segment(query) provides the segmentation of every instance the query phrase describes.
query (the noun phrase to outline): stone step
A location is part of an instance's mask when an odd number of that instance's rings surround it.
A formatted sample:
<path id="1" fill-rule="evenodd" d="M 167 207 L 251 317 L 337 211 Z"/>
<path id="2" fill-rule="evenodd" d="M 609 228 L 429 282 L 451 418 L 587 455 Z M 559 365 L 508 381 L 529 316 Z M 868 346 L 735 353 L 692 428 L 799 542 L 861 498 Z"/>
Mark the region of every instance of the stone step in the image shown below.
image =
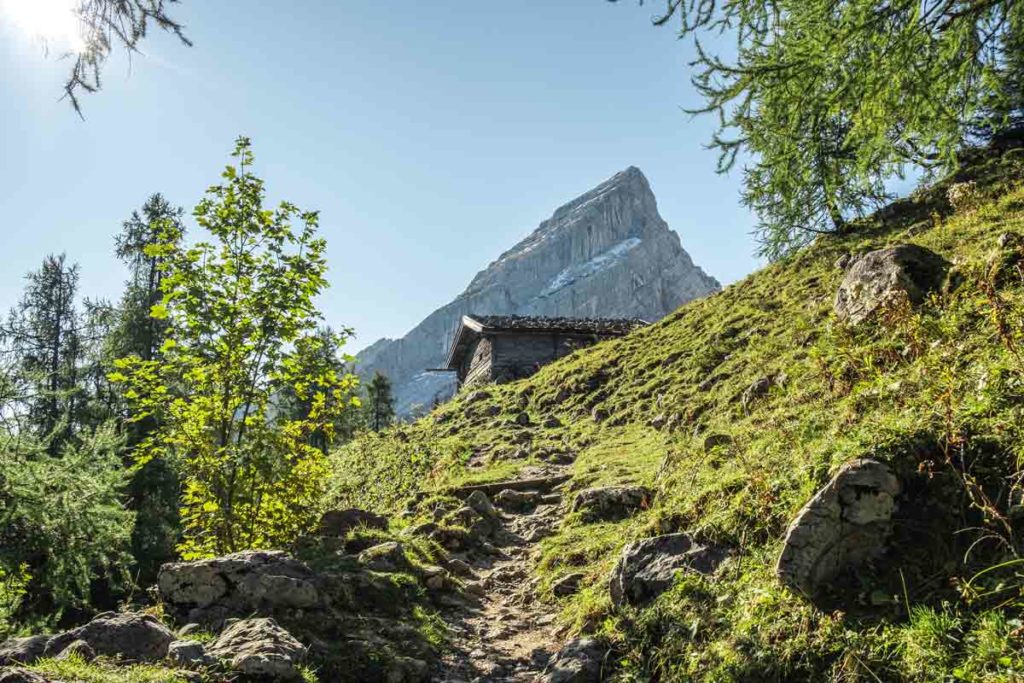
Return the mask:
<path id="1" fill-rule="evenodd" d="M 549 492 L 557 486 L 566 482 L 570 479 L 571 475 L 566 474 L 544 477 L 468 485 L 450 489 L 447 493 L 459 498 L 465 498 L 479 490 L 489 497 L 493 496 L 503 490 L 508 489 L 518 491 L 524 491 Z"/>

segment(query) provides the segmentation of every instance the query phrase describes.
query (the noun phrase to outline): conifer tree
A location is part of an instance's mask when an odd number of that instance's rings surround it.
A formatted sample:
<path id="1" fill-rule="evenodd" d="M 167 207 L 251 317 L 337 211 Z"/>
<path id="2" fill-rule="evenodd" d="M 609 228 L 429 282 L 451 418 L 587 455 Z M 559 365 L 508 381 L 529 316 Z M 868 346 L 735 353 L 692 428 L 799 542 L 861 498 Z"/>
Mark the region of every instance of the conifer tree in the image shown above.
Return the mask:
<path id="1" fill-rule="evenodd" d="M 374 431 L 380 431 L 393 423 L 395 415 L 391 381 L 388 377 L 378 371 L 367 386 L 367 397 L 366 408 L 368 425 Z"/>
<path id="2" fill-rule="evenodd" d="M 103 380 L 114 370 L 114 362 L 119 358 L 136 357 L 144 361 L 152 361 L 157 357 L 167 334 L 167 321 L 151 316 L 152 307 L 161 303 L 165 259 L 149 248 L 162 242 L 166 235 L 184 236 L 183 209 L 172 205 L 160 193 L 150 196 L 139 210 L 133 212 L 115 239 L 117 257 L 127 266 L 129 274 L 122 297 L 113 314 L 99 364 L 103 366 Z M 161 564 L 174 558 L 180 534 L 178 507 L 180 479 L 165 457 L 153 457 L 134 471 L 128 488 L 129 504 L 137 516 L 132 538 L 132 552 L 137 564 L 139 582 L 152 582 Z M 124 426 L 128 450 L 134 450 L 158 425 L 154 414 L 139 419 L 131 420 Z M 127 416 L 128 405 L 117 405 L 118 410 Z"/>
<path id="3" fill-rule="evenodd" d="M 67 263 L 65 255 L 47 256 L 39 270 L 28 273 L 26 289 L 20 302 L 12 311 L 2 330 L 6 350 L 10 354 L 20 395 L 16 410 L 24 419 L 24 427 L 37 439 L 47 444 L 47 452 L 56 456 L 72 438 L 76 427 L 81 398 L 79 371 L 83 350 L 81 322 L 75 301 L 79 278 L 78 266 Z"/>
<path id="4" fill-rule="evenodd" d="M 65 94 L 76 111 L 81 115 L 80 92 L 97 92 L 102 86 L 102 68 L 114 48 L 119 46 L 130 53 L 137 51 L 139 43 L 144 39 L 152 25 L 174 34 L 183 45 L 191 46 L 191 41 L 184 35 L 184 27 L 168 14 L 167 6 L 179 0 L 77 0 L 74 9 L 84 47 L 73 55 L 72 68 L 64 87 Z"/>
<path id="5" fill-rule="evenodd" d="M 665 10 L 654 21 L 661 25 L 678 19 L 681 37 L 694 38 L 697 53 L 693 83 L 705 102 L 694 111 L 719 116 L 719 127 L 710 144 L 720 152 L 718 171 L 728 171 L 739 158 L 746 164 L 744 201 L 758 213 L 761 254 L 779 259 L 821 233 L 836 232 L 886 199 L 885 182 L 914 168 L 930 174 L 955 169 L 963 149 L 975 139 L 979 119 L 983 119 L 988 137 L 1000 135 L 1013 125 L 1014 117 L 999 114 L 1013 108 L 1013 89 L 1019 87 L 1020 42 L 1018 29 L 1024 19 L 1024 4 L 1005 0 L 850 0 L 838 3 L 827 0 L 773 0 L 769 2 L 710 0 L 666 0 Z M 705 50 L 707 34 L 720 34 L 735 41 L 736 52 L 723 57 Z"/>

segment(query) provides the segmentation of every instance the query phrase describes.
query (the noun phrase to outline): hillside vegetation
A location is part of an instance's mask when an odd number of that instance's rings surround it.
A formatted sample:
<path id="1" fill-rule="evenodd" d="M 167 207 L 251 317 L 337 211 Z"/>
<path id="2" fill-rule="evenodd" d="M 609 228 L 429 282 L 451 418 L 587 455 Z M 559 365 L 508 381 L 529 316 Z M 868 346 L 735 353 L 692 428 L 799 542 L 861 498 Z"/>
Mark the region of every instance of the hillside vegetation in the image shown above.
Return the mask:
<path id="1" fill-rule="evenodd" d="M 570 491 L 601 484 L 643 483 L 656 491 L 651 507 L 621 522 L 587 524 L 572 514 L 544 542 L 536 571 L 539 599 L 558 604 L 564 634 L 597 633 L 615 646 L 620 680 L 779 681 L 1009 681 L 1024 678 L 1024 625 L 1021 621 L 1024 562 L 1019 558 L 1024 435 L 1024 153 L 1018 150 L 983 157 L 965 170 L 857 224 L 845 236 L 824 238 L 806 249 L 627 337 L 582 350 L 519 382 L 471 389 L 414 424 L 364 436 L 334 454 L 331 505 L 351 504 L 393 513 L 409 508 L 401 523 L 421 521 L 454 485 L 512 478 L 548 462 L 572 462 Z M 891 463 L 907 483 L 891 552 L 835 589 L 828 602 L 816 605 L 782 587 L 773 573 L 787 525 L 797 512 L 842 464 L 865 455 Z M 919 307 L 894 306 L 872 321 L 852 328 L 835 320 L 832 303 L 843 274 L 837 259 L 900 243 L 919 243 L 953 263 L 945 286 Z M 689 574 L 644 609 L 611 607 L 607 579 L 625 543 L 676 530 L 730 550 L 730 558 L 713 579 Z M 556 600 L 550 584 L 571 571 L 586 572 L 583 590 Z"/>

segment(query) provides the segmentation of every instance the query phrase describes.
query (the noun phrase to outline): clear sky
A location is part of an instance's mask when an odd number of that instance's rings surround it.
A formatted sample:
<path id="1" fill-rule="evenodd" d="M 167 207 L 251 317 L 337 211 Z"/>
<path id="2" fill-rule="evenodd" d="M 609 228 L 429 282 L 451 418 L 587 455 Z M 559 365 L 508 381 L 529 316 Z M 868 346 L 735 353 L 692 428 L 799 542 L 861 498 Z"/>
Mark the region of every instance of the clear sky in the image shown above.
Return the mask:
<path id="1" fill-rule="evenodd" d="M 4 3 L 38 0 L 0 0 L 0 208 L 3 266 L 0 270 L 0 310 L 7 311 L 20 295 L 24 274 L 49 253 L 64 252 L 81 266 L 83 296 L 117 298 L 125 274 L 111 253 L 120 222 L 156 190 L 189 210 L 218 177 L 238 134 L 250 136 L 270 200 L 284 199 L 321 212 L 322 233 L 328 238 L 331 288 L 320 303 L 329 324 L 357 329 L 351 352 L 383 336 L 400 336 L 435 308 L 459 294 L 475 273 L 535 228 L 553 209 L 629 165 L 641 167 L 653 186 L 662 214 L 698 264 L 726 284 L 756 269 L 751 215 L 738 204 L 739 170 L 726 177 L 714 174 L 715 153 L 704 149 L 715 121 L 708 117 L 693 119 L 680 110 L 699 103 L 688 81 L 690 50 L 669 27 L 653 28 L 649 21 L 657 4 L 595 0 L 437 1 L 309 0 L 298 1 L 186 0 L 171 8 L 196 46 L 181 47 L 172 37 L 154 32 L 130 61 L 120 54 L 106 65 L 102 92 L 83 97 L 84 121 L 58 98 L 69 63 L 47 53 L 4 13 Z"/>

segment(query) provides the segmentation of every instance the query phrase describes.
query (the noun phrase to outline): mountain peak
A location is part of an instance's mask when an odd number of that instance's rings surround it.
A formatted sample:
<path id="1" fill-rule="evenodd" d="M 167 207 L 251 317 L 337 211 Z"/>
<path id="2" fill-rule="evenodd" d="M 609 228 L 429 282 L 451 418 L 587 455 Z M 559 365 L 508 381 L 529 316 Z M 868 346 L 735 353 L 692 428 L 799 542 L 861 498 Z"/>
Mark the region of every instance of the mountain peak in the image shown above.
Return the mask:
<path id="1" fill-rule="evenodd" d="M 630 166 L 555 210 L 538 228 L 478 273 L 461 295 L 429 316 L 402 339 L 360 355 L 360 373 L 366 376 L 377 369 L 392 378 L 399 414 L 408 415 L 414 403 L 430 405 L 438 394 L 452 391 L 449 378 L 423 372 L 439 365 L 443 359 L 454 327 L 468 311 L 488 315 L 526 315 L 563 317 L 659 319 L 682 304 L 719 289 L 719 283 L 693 264 L 677 236 L 659 215 L 653 191 L 639 167 Z"/>

